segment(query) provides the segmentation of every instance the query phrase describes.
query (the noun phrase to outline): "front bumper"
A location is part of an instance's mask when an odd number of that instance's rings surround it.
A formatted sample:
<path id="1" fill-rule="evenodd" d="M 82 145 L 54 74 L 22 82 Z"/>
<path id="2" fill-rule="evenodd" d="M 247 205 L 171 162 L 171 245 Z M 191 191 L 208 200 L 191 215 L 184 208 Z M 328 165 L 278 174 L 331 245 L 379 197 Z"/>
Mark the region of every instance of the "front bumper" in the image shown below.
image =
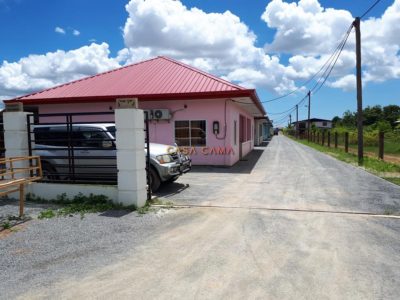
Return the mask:
<path id="1" fill-rule="evenodd" d="M 171 178 L 179 176 L 190 171 L 192 167 L 191 159 L 190 158 L 178 163 L 180 162 L 175 162 L 167 164 L 159 165 L 160 167 L 160 176 L 162 181 L 165 181 L 171 179 Z"/>

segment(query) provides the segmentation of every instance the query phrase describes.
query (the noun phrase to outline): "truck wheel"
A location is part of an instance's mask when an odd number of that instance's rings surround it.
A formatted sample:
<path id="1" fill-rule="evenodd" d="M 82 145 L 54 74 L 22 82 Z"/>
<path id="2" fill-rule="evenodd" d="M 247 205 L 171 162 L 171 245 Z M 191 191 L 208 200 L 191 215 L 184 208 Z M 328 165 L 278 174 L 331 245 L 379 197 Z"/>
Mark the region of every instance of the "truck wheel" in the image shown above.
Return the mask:
<path id="1" fill-rule="evenodd" d="M 151 166 L 150 171 L 150 179 L 151 189 L 153 192 L 158 190 L 161 184 L 161 181 L 159 176 L 157 172 Z"/>
<path id="2" fill-rule="evenodd" d="M 59 179 L 59 176 L 58 176 L 56 171 L 55 168 L 48 163 L 44 162 L 42 162 L 42 172 L 43 176 L 42 176 L 44 180 L 55 180 Z"/>

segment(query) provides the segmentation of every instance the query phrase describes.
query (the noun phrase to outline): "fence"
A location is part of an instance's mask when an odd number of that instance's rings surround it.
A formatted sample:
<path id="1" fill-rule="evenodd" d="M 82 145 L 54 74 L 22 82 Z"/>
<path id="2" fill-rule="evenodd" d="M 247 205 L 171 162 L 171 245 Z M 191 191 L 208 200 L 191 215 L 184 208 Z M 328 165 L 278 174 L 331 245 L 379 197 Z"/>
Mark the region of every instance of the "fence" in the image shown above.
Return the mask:
<path id="1" fill-rule="evenodd" d="M 37 155 L 41 157 L 43 173 L 43 182 L 56 183 L 83 183 L 116 185 L 118 180 L 117 172 L 116 147 L 116 129 L 114 121 L 114 112 L 96 112 L 94 113 L 71 113 L 33 114 L 27 115 L 27 126 L 29 155 Z M 150 156 L 148 132 L 148 121 L 146 117 L 145 122 L 145 150 L 147 153 L 146 160 L 147 186 L 148 184 L 147 199 L 151 198 L 150 180 L 149 173 Z"/>
<path id="2" fill-rule="evenodd" d="M 364 135 L 364 152 L 366 156 L 375 157 L 384 160 L 396 163 L 400 163 L 400 134 L 393 132 L 386 133 L 382 132 L 366 132 Z M 310 133 L 309 141 L 320 145 L 332 148 L 341 149 L 348 153 L 356 153 L 358 143 L 356 131 L 340 132 L 333 130 L 317 130 L 313 129 Z M 307 131 L 299 135 L 299 139 L 308 139 Z M 287 134 L 295 137 L 294 130 L 288 130 Z"/>

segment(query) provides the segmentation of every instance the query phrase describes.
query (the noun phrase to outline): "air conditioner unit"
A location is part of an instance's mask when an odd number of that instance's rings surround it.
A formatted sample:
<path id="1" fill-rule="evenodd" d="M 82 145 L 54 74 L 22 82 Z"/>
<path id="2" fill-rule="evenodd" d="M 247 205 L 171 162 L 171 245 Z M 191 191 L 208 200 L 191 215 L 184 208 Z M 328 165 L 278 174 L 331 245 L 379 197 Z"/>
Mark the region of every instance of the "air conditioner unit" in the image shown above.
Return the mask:
<path id="1" fill-rule="evenodd" d="M 152 119 L 157 120 L 167 120 L 171 118 L 170 113 L 171 112 L 167 109 L 153 109 L 152 112 L 153 114 Z"/>

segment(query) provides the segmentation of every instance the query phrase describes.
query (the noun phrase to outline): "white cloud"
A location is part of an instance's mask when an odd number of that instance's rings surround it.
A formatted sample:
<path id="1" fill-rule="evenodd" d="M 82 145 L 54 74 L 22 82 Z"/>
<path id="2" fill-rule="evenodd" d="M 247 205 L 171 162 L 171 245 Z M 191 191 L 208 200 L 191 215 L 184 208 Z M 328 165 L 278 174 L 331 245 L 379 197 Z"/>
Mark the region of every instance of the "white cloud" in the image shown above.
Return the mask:
<path id="1" fill-rule="evenodd" d="M 240 83 L 248 87 L 260 86 L 277 91 L 286 90 L 293 86 L 294 82 L 285 76 L 286 68 L 280 64 L 277 56 L 268 56 L 263 49 L 255 46 L 256 36 L 239 17 L 228 11 L 221 13 L 207 13 L 197 8 L 188 8 L 179 1 L 169 0 L 131 0 L 126 6 L 129 16 L 125 24 L 123 31 L 124 40 L 127 48 L 119 51 L 119 59 L 129 63 L 160 55 L 170 56 L 201 69 Z"/>
<path id="2" fill-rule="evenodd" d="M 59 27 L 55 27 L 55 32 L 61 34 L 66 34 L 66 32 L 63 28 Z"/>
<path id="3" fill-rule="evenodd" d="M 256 46 L 257 37 L 239 17 L 228 11 L 221 13 L 207 13 L 197 8 L 188 8 L 179 1 L 169 0 L 132 0 L 125 6 L 129 15 L 122 30 L 126 48 L 120 50 L 116 58 L 110 58 L 107 44 L 94 44 L 66 52 L 61 50 L 43 55 L 31 55 L 13 63 L 3 62 L 0 66 L 0 95 L 15 95 L 51 86 L 56 84 L 117 67 L 122 63 L 131 63 L 159 55 L 169 56 L 248 87 L 264 88 L 281 94 L 293 89 L 300 83 L 307 80 L 320 69 L 324 62 L 328 59 L 354 18 L 348 11 L 322 7 L 318 0 L 303 0 L 288 3 L 281 0 L 270 1 L 261 17 L 268 27 L 276 30 L 274 38 L 262 48 Z M 377 82 L 400 77 L 400 62 L 399 58 L 400 42 L 400 0 L 395 0 L 380 18 L 371 18 L 362 22 L 363 72 L 365 84 L 372 81 Z M 355 87 L 354 72 L 355 63 L 354 42 L 354 33 L 352 33 L 327 83 L 328 87 L 348 90 Z M 282 53 L 288 54 L 288 62 L 284 64 L 279 58 Z M 73 34 L 78 35 L 79 31 L 69 27 Z"/>
<path id="4" fill-rule="evenodd" d="M 264 47 L 269 51 L 293 55 L 289 60 L 289 68 L 292 72 L 289 77 L 293 79 L 306 78 L 317 70 L 333 51 L 341 39 L 343 34 L 355 18 L 347 11 L 328 8 L 323 8 L 317 0 L 301 0 L 297 2 L 287 3 L 280 0 L 272 0 L 267 6 L 262 18 L 270 28 L 277 29 L 273 41 Z M 398 33 L 400 29 L 400 0 L 395 0 L 380 18 L 371 18 L 361 22 L 362 40 L 362 54 L 364 82 L 379 82 L 394 78 L 400 78 L 400 59 L 399 55 L 400 45 L 400 37 Z M 332 73 L 331 87 L 346 89 L 355 88 L 355 82 L 350 74 L 354 74 L 355 60 L 355 44 L 353 32 Z"/>
<path id="5" fill-rule="evenodd" d="M 343 90 L 348 91 L 353 90 L 356 85 L 356 77 L 354 74 L 350 74 L 342 77 L 333 82 L 328 83 L 329 86 L 331 87 L 343 89 Z"/>
<path id="6" fill-rule="evenodd" d="M 108 44 L 104 43 L 100 44 L 92 44 L 75 50 L 67 51 L 58 50 L 54 52 L 50 52 L 43 55 L 30 55 L 21 59 L 17 62 L 10 63 L 4 60 L 0 67 L 0 95 L 4 95 L 8 98 L 38 90 L 47 88 L 84 77 L 102 72 L 119 67 L 117 60 L 109 57 L 110 52 Z"/>
<path id="7" fill-rule="evenodd" d="M 80 35 L 80 31 L 79 31 L 75 29 L 74 28 L 72 32 L 74 36 L 79 36 Z"/>

